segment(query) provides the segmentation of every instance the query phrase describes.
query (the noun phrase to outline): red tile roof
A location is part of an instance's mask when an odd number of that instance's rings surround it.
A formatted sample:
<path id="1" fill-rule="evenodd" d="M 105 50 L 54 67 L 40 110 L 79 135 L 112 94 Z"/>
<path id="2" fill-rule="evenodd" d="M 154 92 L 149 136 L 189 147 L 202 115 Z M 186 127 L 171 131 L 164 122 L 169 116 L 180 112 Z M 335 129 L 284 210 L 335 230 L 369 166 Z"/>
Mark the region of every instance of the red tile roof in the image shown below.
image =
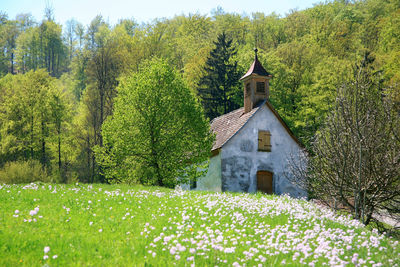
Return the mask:
<path id="1" fill-rule="evenodd" d="M 243 114 L 244 110 L 243 107 L 235 110 L 229 113 L 225 114 L 213 119 L 210 127 L 212 131 L 216 134 L 216 139 L 212 148 L 212 152 L 220 148 L 238 132 L 261 107 L 265 104 L 272 112 L 275 116 L 281 123 L 288 133 L 300 147 L 304 148 L 304 144 L 300 142 L 280 116 L 268 101 L 266 101 L 258 107 L 253 108 L 250 112 Z"/>
<path id="2" fill-rule="evenodd" d="M 255 107 L 250 112 L 243 114 L 245 108 L 240 108 L 229 113 L 225 114 L 213 119 L 210 127 L 212 131 L 216 134 L 216 139 L 214 144 L 211 150 L 215 150 L 220 148 L 232 137 L 239 131 L 252 116 L 260 107 Z"/>

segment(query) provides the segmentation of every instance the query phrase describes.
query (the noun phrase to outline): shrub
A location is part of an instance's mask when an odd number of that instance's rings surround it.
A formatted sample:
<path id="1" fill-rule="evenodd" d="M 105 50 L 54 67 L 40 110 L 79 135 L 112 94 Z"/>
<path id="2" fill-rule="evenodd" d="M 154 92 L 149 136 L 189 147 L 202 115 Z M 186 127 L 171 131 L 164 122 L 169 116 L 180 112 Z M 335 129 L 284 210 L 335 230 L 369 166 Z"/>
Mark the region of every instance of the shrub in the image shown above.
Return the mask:
<path id="1" fill-rule="evenodd" d="M 14 184 L 23 183 L 28 183 L 38 181 L 47 182 L 51 182 L 51 177 L 47 175 L 46 171 L 42 169 L 42 166 L 39 161 L 35 160 L 28 161 L 22 161 L 10 162 L 6 163 L 2 169 L 0 169 L 0 183 Z"/>

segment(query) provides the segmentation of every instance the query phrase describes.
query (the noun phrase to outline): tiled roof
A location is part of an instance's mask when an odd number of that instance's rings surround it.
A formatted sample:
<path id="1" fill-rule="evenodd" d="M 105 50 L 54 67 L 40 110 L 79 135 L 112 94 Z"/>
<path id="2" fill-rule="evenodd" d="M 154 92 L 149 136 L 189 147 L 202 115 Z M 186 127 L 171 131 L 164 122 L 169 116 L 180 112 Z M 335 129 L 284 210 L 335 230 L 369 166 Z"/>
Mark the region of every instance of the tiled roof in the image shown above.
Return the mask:
<path id="1" fill-rule="evenodd" d="M 252 116 L 260 107 L 256 107 L 249 112 L 244 114 L 244 108 L 240 108 L 229 113 L 225 114 L 213 119 L 211 122 L 211 129 L 216 135 L 216 139 L 214 144 L 211 150 L 215 150 L 221 148 L 235 133 L 239 131 Z"/>
<path id="2" fill-rule="evenodd" d="M 216 135 L 216 139 L 212 148 L 212 151 L 216 150 L 220 148 L 238 132 L 246 123 L 264 104 L 270 109 L 286 130 L 293 139 L 300 147 L 304 148 L 304 145 L 297 138 L 292 132 L 287 125 L 276 111 L 268 101 L 264 101 L 262 104 L 252 109 L 250 112 L 243 114 L 244 110 L 243 107 L 226 114 L 220 116 L 212 120 L 210 128 Z"/>

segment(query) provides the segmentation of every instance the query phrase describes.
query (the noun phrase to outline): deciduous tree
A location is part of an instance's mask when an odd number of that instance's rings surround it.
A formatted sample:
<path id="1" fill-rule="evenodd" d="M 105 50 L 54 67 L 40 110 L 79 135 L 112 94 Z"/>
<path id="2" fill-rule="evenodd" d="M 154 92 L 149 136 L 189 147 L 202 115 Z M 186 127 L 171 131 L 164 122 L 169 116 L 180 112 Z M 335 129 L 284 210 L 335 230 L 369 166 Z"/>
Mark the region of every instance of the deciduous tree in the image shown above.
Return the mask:
<path id="1" fill-rule="evenodd" d="M 168 66 L 166 62 L 158 59 L 154 59 L 144 63 L 138 72 L 123 80 L 118 89 L 118 95 L 115 100 L 114 112 L 112 116 L 107 119 L 103 126 L 104 148 L 98 148 L 97 158 L 108 181 L 113 182 L 137 182 L 162 186 L 173 187 L 179 182 L 184 182 L 187 173 L 191 173 L 193 169 L 197 170 L 196 165 L 207 160 L 213 141 L 210 135 L 209 125 L 202 112 L 201 107 L 180 76 L 177 71 Z"/>
<path id="2" fill-rule="evenodd" d="M 374 214 L 383 211 L 394 214 L 400 214 L 400 118 L 394 107 L 392 99 L 386 95 L 386 89 L 381 87 L 380 80 L 368 66 L 369 57 L 366 57 L 362 64 L 355 69 L 354 78 L 338 89 L 338 94 L 334 108 L 328 117 L 324 127 L 317 135 L 312 151 L 312 156 L 309 162 L 308 173 L 308 188 L 318 198 L 349 209 L 354 215 L 354 217 L 366 224 L 370 223 Z"/>

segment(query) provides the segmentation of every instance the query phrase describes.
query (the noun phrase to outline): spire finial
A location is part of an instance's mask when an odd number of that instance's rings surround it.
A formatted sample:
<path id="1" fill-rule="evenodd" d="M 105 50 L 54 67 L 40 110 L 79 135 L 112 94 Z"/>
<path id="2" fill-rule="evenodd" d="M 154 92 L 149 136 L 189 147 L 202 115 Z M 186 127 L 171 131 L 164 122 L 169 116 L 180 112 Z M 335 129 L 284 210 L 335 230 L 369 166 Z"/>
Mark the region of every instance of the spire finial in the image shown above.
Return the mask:
<path id="1" fill-rule="evenodd" d="M 255 59 L 258 59 L 257 55 L 258 49 L 256 48 L 254 48 L 255 55 Z"/>

